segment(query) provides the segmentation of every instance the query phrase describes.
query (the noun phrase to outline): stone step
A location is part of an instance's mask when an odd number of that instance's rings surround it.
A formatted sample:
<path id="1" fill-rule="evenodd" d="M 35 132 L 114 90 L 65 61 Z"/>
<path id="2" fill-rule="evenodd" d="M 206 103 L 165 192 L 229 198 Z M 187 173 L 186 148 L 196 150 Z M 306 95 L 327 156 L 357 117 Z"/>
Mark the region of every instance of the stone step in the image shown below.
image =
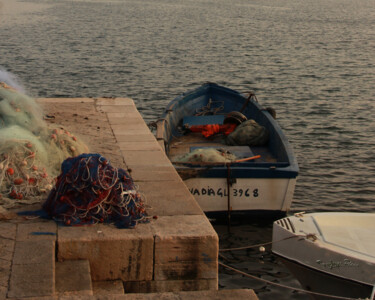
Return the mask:
<path id="1" fill-rule="evenodd" d="M 55 267 L 56 277 L 56 283 L 55 287 L 57 295 L 71 296 L 76 295 L 93 295 L 93 291 L 92 286 L 89 261 L 87 260 L 66 260 L 68 261 L 57 262 Z"/>
<path id="2" fill-rule="evenodd" d="M 123 295 L 124 293 L 124 286 L 122 281 L 120 280 L 115 280 L 113 281 L 96 281 L 92 282 L 93 288 L 93 294 L 96 296 L 102 296 L 119 295 Z"/>
<path id="3" fill-rule="evenodd" d="M 54 272 L 55 268 L 55 241 L 51 240 L 26 240 L 24 241 L 17 241 L 16 240 L 12 267 L 8 294 L 8 298 L 15 298 L 36 297 L 49 296 L 54 295 L 55 289 L 55 276 Z"/>

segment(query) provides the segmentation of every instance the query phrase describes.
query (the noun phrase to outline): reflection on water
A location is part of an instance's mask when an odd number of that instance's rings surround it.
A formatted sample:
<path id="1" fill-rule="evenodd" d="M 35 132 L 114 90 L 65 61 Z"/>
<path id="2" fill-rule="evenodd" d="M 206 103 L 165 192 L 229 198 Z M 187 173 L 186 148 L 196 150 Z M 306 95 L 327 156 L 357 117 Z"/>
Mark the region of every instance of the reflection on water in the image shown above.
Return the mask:
<path id="1" fill-rule="evenodd" d="M 260 299 L 296 299 L 307 300 L 311 298 L 305 294 L 293 290 L 293 287 L 297 288 L 301 288 L 298 282 L 276 257 L 271 252 L 272 245 L 265 245 L 266 252 L 261 252 L 258 247 L 242 250 L 238 250 L 220 253 L 220 261 L 241 271 L 271 282 L 282 284 L 291 288 L 287 289 L 271 285 L 259 280 L 252 279 L 236 273 L 221 266 L 219 268 L 219 288 L 240 288 L 238 289 L 249 288 L 254 289 Z M 232 225 L 229 229 L 227 225 L 217 224 L 213 224 L 219 236 L 221 249 L 235 248 L 270 243 L 272 240 L 272 222 L 265 222 L 261 223 Z"/>
<path id="2" fill-rule="evenodd" d="M 113 1 L 93 0 L 0 0 L 0 67 L 18 75 L 30 95 L 38 97 L 132 97 L 147 123 L 158 118 L 169 101 L 178 95 L 207 81 L 215 82 L 242 91 L 254 90 L 262 105 L 276 108 L 279 123 L 293 146 L 300 168 L 292 211 L 374 211 L 375 175 L 375 100 L 375 54 L 375 2 L 371 0 L 284 0 L 159 0 L 149 1 L 119 0 Z M 228 258 L 233 266 L 288 285 L 298 284 L 269 252 L 263 254 L 250 250 L 230 253 Z M 231 273 L 220 268 L 220 284 L 222 288 L 249 287 L 257 290 L 261 299 L 306 299 L 299 293 L 288 292 Z M 215 226 L 225 247 L 252 244 L 271 239 L 271 226 L 242 225 L 232 229 L 231 235 L 225 232 L 225 227 Z"/>
<path id="3" fill-rule="evenodd" d="M 21 25 L 24 26 L 28 23 L 36 23 L 41 20 L 41 12 L 45 9 L 49 8 L 54 5 L 50 3 L 36 2 L 21 1 L 9 0 L 0 0 L 0 26 L 8 27 Z"/>

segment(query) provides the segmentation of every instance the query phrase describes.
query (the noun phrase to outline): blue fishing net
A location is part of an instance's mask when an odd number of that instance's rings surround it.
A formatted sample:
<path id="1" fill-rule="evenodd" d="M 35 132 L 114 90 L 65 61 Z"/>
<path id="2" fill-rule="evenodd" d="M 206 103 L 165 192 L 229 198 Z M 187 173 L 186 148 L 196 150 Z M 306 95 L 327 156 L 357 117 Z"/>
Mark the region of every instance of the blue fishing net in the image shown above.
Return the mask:
<path id="1" fill-rule="evenodd" d="M 50 217 L 66 225 L 80 225 L 100 223 L 113 223 L 120 228 L 132 228 L 139 222 L 143 222 L 147 221 L 144 203 L 141 196 L 137 191 L 134 183 L 127 171 L 119 168 L 112 167 L 107 159 L 98 154 L 82 154 L 76 157 L 66 159 L 61 166 L 62 172 L 57 178 L 55 186 L 51 191 L 43 207 Z"/>

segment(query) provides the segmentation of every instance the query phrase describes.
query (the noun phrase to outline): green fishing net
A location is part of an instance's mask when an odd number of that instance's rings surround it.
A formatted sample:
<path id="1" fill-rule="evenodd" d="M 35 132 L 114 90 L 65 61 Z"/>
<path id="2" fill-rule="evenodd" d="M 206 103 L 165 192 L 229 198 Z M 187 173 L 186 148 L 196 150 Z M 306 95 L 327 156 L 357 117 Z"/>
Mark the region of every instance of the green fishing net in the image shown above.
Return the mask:
<path id="1" fill-rule="evenodd" d="M 74 135 L 61 126 L 48 124 L 44 121 L 42 110 L 35 100 L 16 90 L 0 82 L 0 205 L 4 208 L 11 208 L 21 203 L 26 204 L 38 203 L 47 196 L 54 184 L 54 180 L 60 172 L 61 163 L 67 158 L 75 156 L 88 151 L 87 146 Z"/>
<path id="2" fill-rule="evenodd" d="M 234 161 L 238 158 L 235 155 L 228 151 L 224 149 L 206 148 L 199 148 L 176 158 L 175 161 L 178 162 L 224 162 L 222 163 Z"/>

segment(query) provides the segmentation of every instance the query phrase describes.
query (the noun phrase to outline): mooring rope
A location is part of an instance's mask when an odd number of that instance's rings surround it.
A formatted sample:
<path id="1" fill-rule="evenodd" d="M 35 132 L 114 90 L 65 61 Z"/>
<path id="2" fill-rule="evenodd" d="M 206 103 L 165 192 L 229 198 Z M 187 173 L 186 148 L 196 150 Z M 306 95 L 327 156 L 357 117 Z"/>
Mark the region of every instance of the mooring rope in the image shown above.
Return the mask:
<path id="1" fill-rule="evenodd" d="M 264 279 L 258 277 L 241 271 L 237 269 L 225 264 L 221 262 L 217 262 L 222 266 L 226 268 L 236 272 L 247 277 L 254 279 L 273 285 L 280 287 L 297 291 L 304 293 L 311 294 L 319 296 L 323 296 L 335 299 L 352 300 L 360 300 L 360 298 L 351 298 L 339 296 L 325 294 L 309 291 L 302 289 L 292 287 L 277 283 Z M 315 234 L 305 234 L 303 235 L 296 235 L 287 237 L 279 240 L 258 244 L 248 246 L 240 247 L 233 248 L 219 249 L 219 252 L 224 252 L 242 250 L 254 248 L 257 248 L 276 243 L 290 239 L 295 238 L 307 238 L 315 240 L 317 239 Z M 219 253 L 219 257 L 227 260 L 227 257 Z M 373 294 L 370 298 L 365 299 L 373 299 Z M 375 292 L 375 286 L 374 289 Z"/>
<path id="2" fill-rule="evenodd" d="M 258 277 L 241 271 L 237 269 L 223 263 L 219 262 L 218 263 L 218 264 L 227 269 L 231 270 L 244 276 L 247 277 L 264 282 L 265 283 L 283 288 L 284 288 L 300 292 L 314 295 L 318 296 L 322 296 L 334 299 L 351 300 L 359 300 L 359 298 L 351 298 L 345 297 L 326 294 L 316 292 L 308 291 L 303 289 L 292 287 L 277 283 L 264 279 Z M 365 298 L 368 299 L 370 298 Z"/>
<path id="3" fill-rule="evenodd" d="M 234 251 L 239 250 L 243 250 L 247 249 L 256 248 L 272 244 L 280 242 L 286 240 L 294 238 L 307 238 L 316 236 L 313 234 L 307 234 L 305 235 L 295 235 L 284 238 L 279 240 L 258 244 L 247 246 L 240 247 L 234 248 L 219 249 L 220 252 Z"/>

